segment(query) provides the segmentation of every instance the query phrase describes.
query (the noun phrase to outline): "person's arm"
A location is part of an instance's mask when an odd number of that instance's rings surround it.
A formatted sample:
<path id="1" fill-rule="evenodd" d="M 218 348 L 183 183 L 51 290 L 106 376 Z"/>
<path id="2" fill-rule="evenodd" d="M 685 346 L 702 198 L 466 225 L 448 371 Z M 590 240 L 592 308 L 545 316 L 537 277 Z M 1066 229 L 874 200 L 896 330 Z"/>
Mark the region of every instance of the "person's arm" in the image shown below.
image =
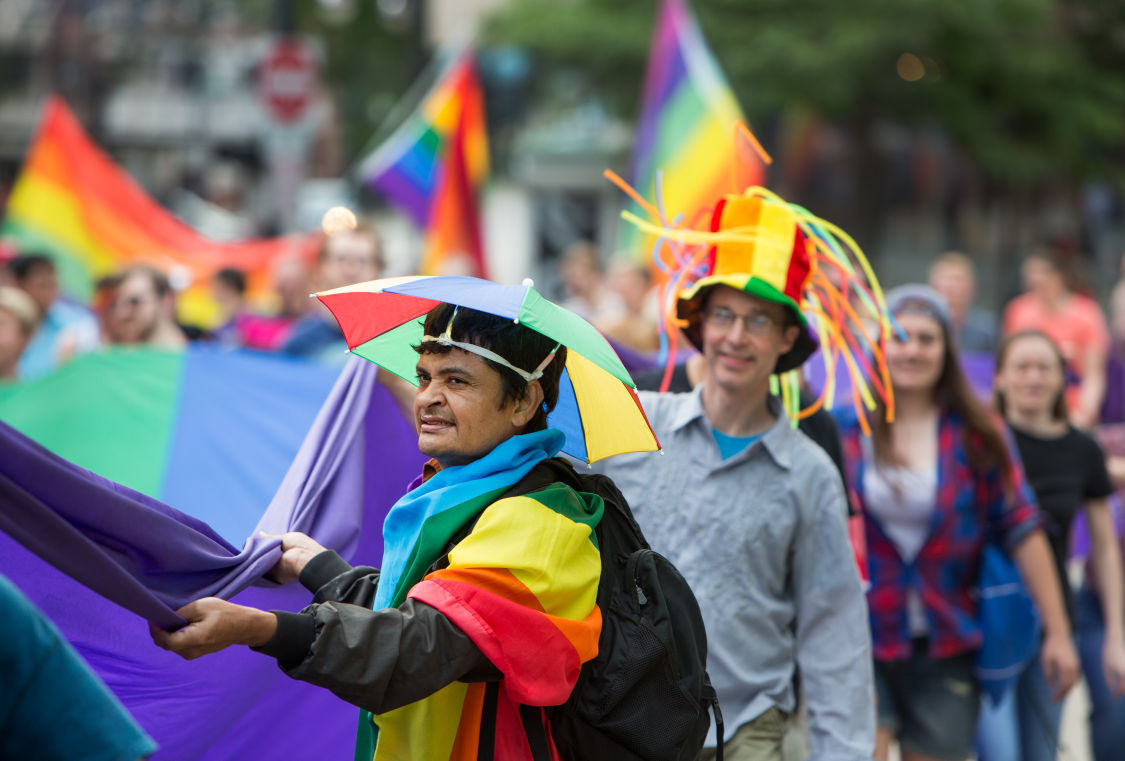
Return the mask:
<path id="1" fill-rule="evenodd" d="M 808 711 L 810 744 L 813 758 L 870 759 L 874 748 L 875 716 L 872 651 L 866 601 L 847 534 L 845 498 L 836 473 L 825 459 L 824 469 L 816 471 L 815 483 L 802 496 L 808 503 L 801 506 L 801 522 L 794 545 L 792 575 L 796 612 L 796 660 Z"/>
<path id="2" fill-rule="evenodd" d="M 1107 685 L 1115 697 L 1125 696 L 1125 603 L 1122 580 L 1122 562 L 1115 535 L 1113 521 L 1106 499 L 1097 499 L 1087 503 L 1086 512 L 1091 539 L 1091 562 L 1105 622 L 1105 641 L 1102 654 L 1103 669 Z"/>
<path id="3" fill-rule="evenodd" d="M 1044 637 L 1041 654 L 1044 671 L 1052 687 L 1054 700 L 1059 700 L 1074 686 L 1079 674 L 1079 662 L 1071 637 L 1071 631 L 1054 563 L 1048 543 L 1041 529 L 1036 528 L 1025 536 L 1012 551 L 1013 558 L 1043 621 Z"/>
<path id="4" fill-rule="evenodd" d="M 241 643 L 277 659 L 279 667 L 293 678 L 325 687 L 347 702 L 375 713 L 382 713 L 421 699 L 455 681 L 488 681 L 498 679 L 501 674 L 466 635 L 444 615 L 425 603 L 409 599 L 400 607 L 375 611 L 354 605 L 331 602 L 311 605 L 301 612 L 264 611 L 208 597 L 183 606 L 178 612 L 190 624 L 173 634 L 152 627 L 152 637 L 157 644 L 190 660 Z"/>
<path id="5" fill-rule="evenodd" d="M 1086 430 L 1092 428 L 1099 420 L 1106 387 L 1105 379 L 1107 356 L 1106 347 L 1102 344 L 1096 342 L 1086 349 L 1084 356 L 1084 368 L 1076 407 L 1071 413 L 1070 418 L 1073 426 Z"/>

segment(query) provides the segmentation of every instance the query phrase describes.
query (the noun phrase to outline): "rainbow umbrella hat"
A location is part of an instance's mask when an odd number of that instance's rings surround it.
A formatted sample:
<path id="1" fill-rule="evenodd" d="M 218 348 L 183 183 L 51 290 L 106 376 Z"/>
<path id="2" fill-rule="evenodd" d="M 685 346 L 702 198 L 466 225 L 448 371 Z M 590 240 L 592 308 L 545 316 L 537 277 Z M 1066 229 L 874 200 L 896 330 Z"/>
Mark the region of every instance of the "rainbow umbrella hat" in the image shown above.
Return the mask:
<path id="1" fill-rule="evenodd" d="M 642 409 L 632 379 L 606 339 L 584 319 L 546 299 L 530 285 L 503 285 L 474 277 L 456 276 L 413 276 L 373 280 L 315 294 L 337 319 L 350 351 L 417 385 L 416 368 L 418 356 L 414 350 L 423 337 L 423 316 L 443 302 L 511 319 L 567 347 L 567 362 L 560 380 L 558 403 L 548 419 L 548 425 L 565 433 L 564 453 L 590 463 L 618 454 L 659 450 L 660 445 Z"/>

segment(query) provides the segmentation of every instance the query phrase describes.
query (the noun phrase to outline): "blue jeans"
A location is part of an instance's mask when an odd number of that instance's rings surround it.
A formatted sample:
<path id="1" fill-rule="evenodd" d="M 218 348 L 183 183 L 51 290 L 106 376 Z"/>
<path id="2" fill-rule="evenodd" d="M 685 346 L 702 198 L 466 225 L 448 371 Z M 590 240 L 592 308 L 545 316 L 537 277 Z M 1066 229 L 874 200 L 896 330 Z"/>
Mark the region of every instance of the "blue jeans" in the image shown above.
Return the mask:
<path id="1" fill-rule="evenodd" d="M 1104 641 L 1104 621 L 1098 599 L 1089 589 L 1083 587 L 1075 596 L 1077 642 L 1078 650 L 1091 701 L 1090 728 L 1092 751 L 1094 761 L 1115 761 L 1121 758 L 1121 749 L 1125 747 L 1125 697 L 1113 699 L 1104 678 L 1101 660 L 1101 654 Z"/>
<path id="2" fill-rule="evenodd" d="M 1062 701 L 1056 703 L 1051 698 L 1051 692 L 1038 653 L 1024 669 L 1015 685 L 1009 689 L 998 705 L 993 703 L 989 697 L 983 697 L 977 730 L 976 743 L 980 761 L 1054 761 L 1057 755 L 1059 728 L 1062 710 Z"/>

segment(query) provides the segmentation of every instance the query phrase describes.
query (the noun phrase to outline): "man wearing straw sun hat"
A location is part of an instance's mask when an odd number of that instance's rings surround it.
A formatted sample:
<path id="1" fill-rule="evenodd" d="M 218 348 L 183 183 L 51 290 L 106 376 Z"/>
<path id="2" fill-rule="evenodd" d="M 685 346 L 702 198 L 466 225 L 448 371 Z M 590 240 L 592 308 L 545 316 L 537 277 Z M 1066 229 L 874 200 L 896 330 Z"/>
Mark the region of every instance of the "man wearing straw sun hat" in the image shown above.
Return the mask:
<path id="1" fill-rule="evenodd" d="M 820 263 L 806 213 L 759 189 L 718 201 L 708 231 L 640 225 L 667 240 L 677 259 L 670 276 L 669 315 L 704 357 L 703 382 L 690 394 L 639 393 L 643 406 L 664 448 L 662 456 L 626 455 L 597 464 L 599 470 L 615 479 L 656 551 L 666 554 L 685 576 L 699 600 L 708 634 L 708 669 L 719 696 L 728 729 L 725 755 L 737 761 L 782 761 L 802 752 L 785 740 L 798 705 L 797 681 L 807 706 L 810 750 L 812 759 L 870 759 L 873 749 L 875 712 L 866 603 L 845 524 L 845 495 L 838 472 L 825 452 L 796 429 L 771 389 L 771 376 L 799 368 L 818 346 L 805 313 L 812 276 Z M 712 734 L 703 758 L 713 757 L 715 740 Z"/>

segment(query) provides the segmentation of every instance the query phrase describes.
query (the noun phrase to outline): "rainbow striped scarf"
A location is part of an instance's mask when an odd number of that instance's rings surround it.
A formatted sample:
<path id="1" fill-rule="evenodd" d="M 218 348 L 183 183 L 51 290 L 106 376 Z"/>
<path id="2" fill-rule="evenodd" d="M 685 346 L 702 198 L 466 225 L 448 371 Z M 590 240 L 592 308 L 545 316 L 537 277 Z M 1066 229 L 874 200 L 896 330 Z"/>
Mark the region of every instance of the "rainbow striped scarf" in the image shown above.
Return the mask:
<path id="1" fill-rule="evenodd" d="M 584 662 L 596 656 L 602 618 L 595 601 L 601 566 L 594 530 L 605 508 L 600 498 L 556 483 L 532 494 L 500 498 L 540 461 L 557 453 L 564 439 L 560 431 L 549 430 L 513 437 L 473 464 L 446 468 L 403 497 L 390 511 L 384 526 L 384 566 L 374 607 L 397 606 L 410 596 L 437 609 L 463 630 L 502 673 L 496 710 L 496 758 L 531 761 L 519 714 L 519 705 L 548 706 L 566 701 Z M 454 682 L 424 699 L 381 715 L 361 714 L 355 759 L 386 761 L 413 759 L 468 761 L 477 757 L 485 684 Z M 475 520 L 472 531 L 448 554 L 449 567 L 425 575 L 461 530 Z"/>

